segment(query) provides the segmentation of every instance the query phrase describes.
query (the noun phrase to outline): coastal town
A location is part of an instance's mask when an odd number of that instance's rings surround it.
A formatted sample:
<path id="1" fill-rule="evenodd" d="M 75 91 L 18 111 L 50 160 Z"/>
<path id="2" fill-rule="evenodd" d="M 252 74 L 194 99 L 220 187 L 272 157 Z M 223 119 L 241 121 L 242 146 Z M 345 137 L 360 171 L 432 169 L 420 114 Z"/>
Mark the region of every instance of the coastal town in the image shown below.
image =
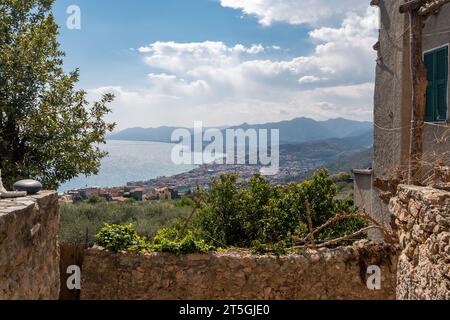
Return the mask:
<path id="1" fill-rule="evenodd" d="M 132 181 L 123 186 L 115 187 L 99 187 L 93 186 L 75 190 L 71 190 L 60 195 L 61 202 L 74 203 L 81 201 L 86 201 L 95 197 L 99 197 L 109 201 L 113 201 L 124 202 L 130 199 L 137 201 L 156 200 L 171 200 L 178 199 L 193 192 L 198 188 L 208 190 L 213 180 L 224 174 L 235 174 L 245 180 L 249 179 L 254 175 L 260 172 L 262 166 L 245 164 L 241 165 L 231 165 L 215 163 L 202 165 L 190 171 L 172 176 L 164 176 L 145 181 Z M 299 160 L 291 155 L 282 157 L 280 169 L 276 175 L 266 177 L 272 184 L 285 184 L 295 181 L 300 181 L 307 177 L 313 170 L 323 166 L 323 161 L 319 160 Z"/>
<path id="2" fill-rule="evenodd" d="M 208 190 L 213 180 L 224 174 L 234 174 L 246 181 L 261 171 L 262 165 L 240 164 L 223 164 L 225 159 L 219 159 L 212 163 L 201 165 L 190 171 L 170 176 L 162 176 L 147 180 L 137 181 L 129 181 L 122 186 L 106 187 L 87 186 L 77 190 L 71 190 L 60 195 L 61 202 L 71 203 L 88 200 L 93 197 L 99 197 L 109 201 L 118 201 L 122 202 L 132 199 L 137 201 L 178 199 L 184 195 L 193 193 L 198 188 Z M 350 172 L 351 166 L 360 167 L 369 167 L 371 162 L 371 156 L 364 143 L 347 144 L 347 140 L 340 141 L 332 140 L 324 140 L 300 144 L 280 145 L 279 170 L 277 174 L 264 177 L 271 183 L 277 185 L 285 185 L 291 182 L 300 182 L 311 176 L 314 171 L 324 167 L 329 169 L 330 173 Z"/>

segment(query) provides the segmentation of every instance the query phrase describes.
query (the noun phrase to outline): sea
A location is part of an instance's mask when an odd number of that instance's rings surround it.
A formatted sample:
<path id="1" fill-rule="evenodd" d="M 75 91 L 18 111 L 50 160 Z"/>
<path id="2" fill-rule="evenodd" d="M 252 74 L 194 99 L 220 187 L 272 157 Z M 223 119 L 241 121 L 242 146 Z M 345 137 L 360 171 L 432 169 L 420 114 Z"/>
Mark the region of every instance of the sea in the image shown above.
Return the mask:
<path id="1" fill-rule="evenodd" d="M 113 187 L 126 185 L 129 182 L 144 181 L 164 176 L 170 176 L 190 171 L 196 168 L 196 166 L 183 164 L 182 165 L 174 164 L 171 159 L 171 155 L 174 145 L 166 143 L 133 141 L 124 141 L 108 140 L 106 144 L 99 147 L 108 152 L 109 156 L 103 159 L 101 163 L 101 168 L 98 175 L 88 176 L 80 176 L 68 182 L 61 185 L 58 191 L 61 192 L 88 187 Z"/>

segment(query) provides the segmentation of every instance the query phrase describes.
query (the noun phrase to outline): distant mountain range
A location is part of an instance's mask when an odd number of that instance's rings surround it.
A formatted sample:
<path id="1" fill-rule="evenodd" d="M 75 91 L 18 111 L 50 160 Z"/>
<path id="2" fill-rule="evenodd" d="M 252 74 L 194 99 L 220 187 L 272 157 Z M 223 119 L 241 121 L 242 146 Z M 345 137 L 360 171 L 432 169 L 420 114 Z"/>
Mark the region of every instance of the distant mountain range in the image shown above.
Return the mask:
<path id="1" fill-rule="evenodd" d="M 298 118 L 288 121 L 253 125 L 245 123 L 241 125 L 237 126 L 228 127 L 228 129 L 241 129 L 245 130 L 252 129 L 280 129 L 280 144 L 294 144 L 332 139 L 344 139 L 348 138 L 349 143 L 353 143 L 356 141 L 365 142 L 367 147 L 372 144 L 372 136 L 373 124 L 370 122 L 361 122 L 340 118 L 323 121 L 317 121 L 307 118 Z M 157 128 L 131 128 L 112 134 L 107 137 L 110 140 L 148 141 L 170 143 L 172 134 L 178 127 L 169 127 L 166 126 Z M 192 132 L 194 129 L 187 129 Z"/>

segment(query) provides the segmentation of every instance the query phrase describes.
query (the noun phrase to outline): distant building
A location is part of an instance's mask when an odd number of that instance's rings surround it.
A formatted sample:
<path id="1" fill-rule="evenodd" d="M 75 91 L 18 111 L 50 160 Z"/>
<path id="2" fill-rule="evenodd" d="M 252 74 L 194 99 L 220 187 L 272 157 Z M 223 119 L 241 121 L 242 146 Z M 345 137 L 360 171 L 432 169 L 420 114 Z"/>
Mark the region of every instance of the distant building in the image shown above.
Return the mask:
<path id="1" fill-rule="evenodd" d="M 114 197 L 113 196 L 112 201 L 120 202 L 124 202 L 130 199 L 128 198 L 126 198 L 122 196 L 118 196 L 120 197 Z"/>
<path id="2" fill-rule="evenodd" d="M 135 185 L 128 185 L 124 187 L 124 192 L 126 193 L 130 193 L 134 190 L 140 188 L 139 186 Z"/>
<path id="3" fill-rule="evenodd" d="M 134 188 L 136 189 L 132 189 L 129 194 L 130 194 L 130 197 L 133 198 L 138 201 L 142 201 L 143 199 L 143 195 L 144 191 L 143 188 Z"/>
<path id="4" fill-rule="evenodd" d="M 112 199 L 112 197 L 110 193 L 106 192 L 102 192 L 98 194 L 100 195 L 99 196 L 107 201 L 111 201 Z"/>
<path id="5" fill-rule="evenodd" d="M 167 187 L 164 187 L 160 188 L 156 188 L 151 192 L 147 195 L 147 199 L 150 200 L 171 200 L 179 198 L 179 194 L 178 193 L 175 189 Z"/>

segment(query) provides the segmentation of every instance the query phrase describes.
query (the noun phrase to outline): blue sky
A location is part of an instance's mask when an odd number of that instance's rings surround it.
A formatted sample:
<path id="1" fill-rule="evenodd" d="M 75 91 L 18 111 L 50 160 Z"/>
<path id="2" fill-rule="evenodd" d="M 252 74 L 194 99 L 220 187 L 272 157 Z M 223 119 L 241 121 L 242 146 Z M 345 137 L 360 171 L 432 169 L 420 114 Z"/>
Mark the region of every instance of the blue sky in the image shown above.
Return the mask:
<path id="1" fill-rule="evenodd" d="M 60 41 L 66 54 L 65 65 L 67 70 L 81 68 L 80 87 L 88 91 L 92 99 L 98 98 L 101 93 L 112 92 L 117 96 L 110 119 L 117 122 L 119 129 L 136 126 L 149 127 L 164 125 L 192 126 L 194 120 L 202 120 L 207 125 L 218 125 L 286 120 L 300 116 L 312 117 L 321 120 L 339 116 L 370 121 L 373 84 L 374 57 L 370 47 L 376 40 L 376 13 L 360 0 L 344 0 L 338 5 L 326 0 L 166 0 L 162 1 L 152 0 L 56 0 L 54 12 L 60 27 Z M 67 9 L 71 5 L 78 5 L 81 10 L 81 30 L 70 30 L 66 27 Z M 314 7 L 311 13 L 304 9 Z"/>
<path id="2" fill-rule="evenodd" d="M 65 61 L 68 69 L 81 68 L 81 86 L 96 86 L 107 83 L 111 85 L 141 85 L 146 72 L 142 62 L 142 56 L 130 50 L 157 41 L 193 42 L 214 41 L 222 41 L 230 46 L 239 43 L 249 46 L 255 43 L 261 43 L 267 45 L 277 45 L 290 49 L 282 52 L 276 52 L 276 57 L 285 58 L 308 53 L 315 48 L 308 40 L 309 27 L 302 25 L 293 26 L 286 24 L 278 24 L 270 28 L 264 27 L 253 17 L 244 18 L 241 12 L 223 7 L 215 0 L 133 0 L 129 1 L 109 0 L 57 0 L 54 12 L 61 29 L 60 41 L 67 56 Z M 65 26 L 68 15 L 65 9 L 75 3 L 82 9 L 82 30 L 68 30 Z"/>

